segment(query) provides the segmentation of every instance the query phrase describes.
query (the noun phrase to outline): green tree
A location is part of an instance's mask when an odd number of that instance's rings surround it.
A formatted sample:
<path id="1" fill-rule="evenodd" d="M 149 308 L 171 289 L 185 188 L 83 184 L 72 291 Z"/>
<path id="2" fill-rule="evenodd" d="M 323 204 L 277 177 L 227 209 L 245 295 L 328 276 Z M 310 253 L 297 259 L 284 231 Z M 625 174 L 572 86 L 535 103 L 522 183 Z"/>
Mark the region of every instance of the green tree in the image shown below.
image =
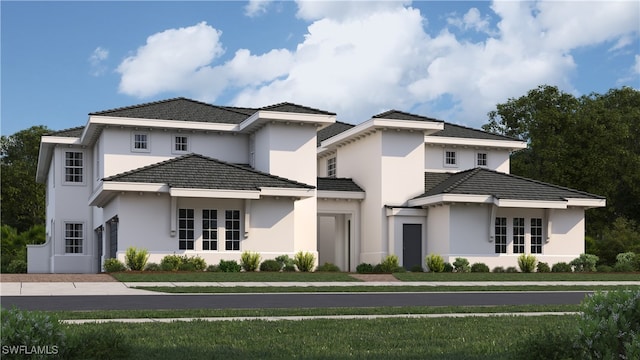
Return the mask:
<path id="1" fill-rule="evenodd" d="M 27 258 L 26 244 L 40 244 L 45 242 L 46 230 L 44 225 L 36 225 L 23 232 L 19 233 L 16 229 L 6 225 L 1 225 L 0 230 L 1 242 L 0 246 L 2 251 L 0 254 L 0 270 L 2 273 L 11 272 L 12 264 L 19 262 L 26 264 Z"/>
<path id="2" fill-rule="evenodd" d="M 44 126 L 35 126 L 28 129 L 22 130 L 10 136 L 1 136 L 0 141 L 1 200 L 2 225 L 8 225 L 22 232 L 37 224 L 45 224 L 45 189 L 44 184 L 38 184 L 35 180 L 39 149 L 41 136 L 50 130 Z"/>

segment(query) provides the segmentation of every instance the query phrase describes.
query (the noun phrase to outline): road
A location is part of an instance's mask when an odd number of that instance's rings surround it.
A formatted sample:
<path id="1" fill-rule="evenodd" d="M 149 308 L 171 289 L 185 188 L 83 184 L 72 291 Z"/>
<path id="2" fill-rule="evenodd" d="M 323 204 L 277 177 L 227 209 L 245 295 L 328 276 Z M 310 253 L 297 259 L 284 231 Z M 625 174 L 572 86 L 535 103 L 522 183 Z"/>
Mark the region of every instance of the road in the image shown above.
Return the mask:
<path id="1" fill-rule="evenodd" d="M 137 295 L 97 295 L 75 296 L 4 296 L 0 298 L 2 307 L 7 308 L 14 306 L 27 310 L 126 310 L 195 309 L 234 309 L 311 308 L 356 307 L 407 306 L 475 306 L 498 305 L 546 305 L 579 304 L 589 292 L 585 291 L 523 292 L 486 292 L 414 293 L 317 293 L 231 294 Z"/>

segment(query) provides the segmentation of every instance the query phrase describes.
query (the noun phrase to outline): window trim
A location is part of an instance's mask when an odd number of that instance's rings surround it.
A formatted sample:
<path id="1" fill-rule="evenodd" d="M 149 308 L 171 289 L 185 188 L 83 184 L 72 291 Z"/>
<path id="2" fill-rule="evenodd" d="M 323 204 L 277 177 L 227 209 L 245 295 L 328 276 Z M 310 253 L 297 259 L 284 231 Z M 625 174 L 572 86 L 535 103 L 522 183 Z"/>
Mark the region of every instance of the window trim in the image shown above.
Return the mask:
<path id="1" fill-rule="evenodd" d="M 476 166 L 479 167 L 488 167 L 488 153 L 486 152 L 476 152 Z M 484 157 L 485 158 L 481 160 L 485 163 L 483 164 L 479 163 L 481 162 L 480 156 L 483 155 Z"/>
<path id="2" fill-rule="evenodd" d="M 63 177 L 62 181 L 63 185 L 72 185 L 79 186 L 86 185 L 86 165 L 85 167 L 86 161 L 85 162 L 86 155 L 84 151 L 82 151 L 73 149 L 69 149 L 64 151 L 63 156 L 64 157 L 63 161 L 63 168 L 64 170 L 62 176 Z M 78 153 L 82 155 L 81 160 L 82 164 L 79 166 L 72 166 L 68 168 L 79 169 L 81 170 L 80 178 L 81 176 L 81 181 L 71 181 L 67 180 L 67 154 L 74 153 L 78 154 Z M 76 158 L 72 160 L 77 160 Z M 74 174 L 73 176 L 78 176 Z"/>
<path id="3" fill-rule="evenodd" d="M 337 158 L 338 157 L 334 156 L 327 159 L 327 177 L 336 178 L 337 174 Z"/>
<path id="4" fill-rule="evenodd" d="M 131 151 L 134 152 L 143 153 L 147 153 L 151 152 L 151 138 L 149 132 L 141 131 L 132 131 L 131 134 Z M 136 136 L 139 135 L 144 135 L 146 138 L 146 147 L 144 148 L 136 148 L 136 142 L 137 144 Z"/>
<path id="5" fill-rule="evenodd" d="M 494 246 L 494 250 L 496 254 L 506 254 L 508 246 L 508 233 L 507 217 L 495 217 L 495 233 Z M 498 229 L 503 230 L 498 232 Z"/>
<path id="6" fill-rule="evenodd" d="M 64 231 L 63 235 L 64 243 L 64 255 L 84 255 L 85 231 L 85 223 L 82 221 L 64 221 Z M 68 225 L 80 225 L 80 237 L 68 237 L 67 234 L 68 229 L 67 228 Z M 72 245 L 67 245 L 67 240 L 76 240 L 76 243 Z M 68 250 L 69 248 L 79 250 L 70 252 Z M 77 229 L 73 229 L 72 232 L 78 231 Z"/>
<path id="7" fill-rule="evenodd" d="M 202 251 L 219 251 L 220 249 L 218 245 L 220 240 L 219 234 L 220 232 L 220 228 L 218 218 L 218 209 L 205 208 L 201 209 L 202 219 L 201 217 L 202 226 L 201 230 L 202 234 L 202 241 L 201 243 Z M 209 216 L 205 219 L 205 211 L 209 211 Z M 207 244 L 208 249 L 205 249 L 205 242 Z M 211 212 L 213 212 L 215 216 L 211 216 Z M 213 240 L 210 236 L 215 235 Z M 211 225 L 213 221 L 214 226 Z"/>
<path id="8" fill-rule="evenodd" d="M 530 238 L 530 254 L 542 254 L 543 247 L 544 241 L 543 242 L 544 224 L 542 218 L 538 218 L 532 217 L 530 220 L 530 226 L 529 230 Z M 538 230 L 534 235 L 534 228 Z M 539 223 L 539 225 L 535 224 L 535 227 L 533 222 Z M 537 240 L 534 244 L 534 239 Z"/>
<path id="9" fill-rule="evenodd" d="M 449 149 L 445 149 L 443 155 L 444 155 L 443 162 L 444 167 L 455 168 L 459 167 L 458 162 L 458 154 L 456 150 Z M 452 158 L 448 155 L 453 153 L 453 163 L 451 163 L 447 162 Z"/>
<path id="10" fill-rule="evenodd" d="M 178 250 L 195 250 L 195 209 L 191 208 L 178 208 Z M 185 226 L 182 226 L 182 221 L 185 221 Z M 183 218 L 182 213 L 185 210 L 185 215 Z"/>
<path id="11" fill-rule="evenodd" d="M 512 250 L 513 254 L 522 254 L 526 253 L 526 237 L 527 233 L 526 228 L 526 222 L 524 217 L 513 217 L 512 220 Z M 522 232 L 517 234 L 516 233 L 516 228 Z M 518 221 L 521 224 L 516 224 L 516 218 Z"/>
<path id="12" fill-rule="evenodd" d="M 172 153 L 178 154 L 182 154 L 189 153 L 190 149 L 190 137 L 184 134 L 173 134 L 172 137 Z M 178 150 L 177 147 L 178 145 L 177 138 L 183 138 L 187 141 L 183 144 L 186 148 L 185 150 Z"/>
<path id="13" fill-rule="evenodd" d="M 242 226 L 241 211 L 237 209 L 225 209 L 224 216 L 225 251 L 240 251 L 241 236 Z M 237 229 L 233 225 L 230 229 L 228 222 L 237 223 Z M 230 234 L 234 234 L 237 233 L 237 239 L 231 238 L 234 236 L 229 236 Z M 236 220 L 233 215 L 236 211 L 238 215 Z M 234 249 L 234 244 L 237 243 L 237 249 Z M 232 217 L 229 219 L 229 213 L 232 213 Z"/>

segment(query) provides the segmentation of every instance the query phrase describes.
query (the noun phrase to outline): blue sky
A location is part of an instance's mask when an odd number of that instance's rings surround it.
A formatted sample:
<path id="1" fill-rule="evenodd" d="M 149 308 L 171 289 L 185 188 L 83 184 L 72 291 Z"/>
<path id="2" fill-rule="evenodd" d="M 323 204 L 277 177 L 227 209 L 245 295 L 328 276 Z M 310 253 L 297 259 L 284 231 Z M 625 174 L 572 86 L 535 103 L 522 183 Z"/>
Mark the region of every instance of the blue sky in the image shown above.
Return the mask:
<path id="1" fill-rule="evenodd" d="M 40 123 L 54 130 L 84 125 L 90 112 L 181 96 L 221 105 L 259 106 L 288 101 L 336 112 L 339 120 L 358 124 L 376 114 L 393 108 L 476 127 L 486 123 L 487 113 L 500 103 L 522 95 L 541 84 L 550 84 L 577 95 L 629 86 L 640 89 L 640 4 L 636 1 L 528 2 L 332 1 L 132 2 L 1 2 L 1 123 L 4 136 Z"/>

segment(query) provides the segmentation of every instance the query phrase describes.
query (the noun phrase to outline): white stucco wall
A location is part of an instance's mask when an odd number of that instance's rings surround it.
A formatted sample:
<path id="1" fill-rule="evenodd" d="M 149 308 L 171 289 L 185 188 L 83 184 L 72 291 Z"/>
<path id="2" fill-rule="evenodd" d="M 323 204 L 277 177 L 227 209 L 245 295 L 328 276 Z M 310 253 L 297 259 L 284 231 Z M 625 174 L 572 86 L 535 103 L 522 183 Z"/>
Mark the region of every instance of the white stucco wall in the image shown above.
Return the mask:
<path id="1" fill-rule="evenodd" d="M 355 200 L 337 199 L 327 198 L 318 198 L 318 205 L 318 258 L 320 266 L 326 262 L 330 262 L 338 266 L 341 270 L 355 272 L 357 265 L 364 261 L 361 259 L 360 250 L 362 246 L 361 227 L 361 200 Z"/>
<path id="2" fill-rule="evenodd" d="M 430 171 L 437 172 L 441 171 L 454 172 L 470 169 L 477 167 L 477 153 L 487 153 L 487 164 L 486 168 L 509 174 L 510 170 L 509 158 L 510 154 L 509 150 L 495 149 L 489 149 L 480 147 L 476 148 L 457 146 L 453 144 L 450 146 L 438 144 L 425 144 L 425 164 L 424 162 L 425 171 Z M 455 151 L 457 155 L 458 166 L 451 166 L 445 165 L 445 151 Z"/>
<path id="3" fill-rule="evenodd" d="M 440 206 L 428 207 L 427 224 L 426 254 L 439 254 L 443 256 L 450 253 L 449 243 L 450 233 L 450 222 L 449 205 L 444 205 Z"/>

